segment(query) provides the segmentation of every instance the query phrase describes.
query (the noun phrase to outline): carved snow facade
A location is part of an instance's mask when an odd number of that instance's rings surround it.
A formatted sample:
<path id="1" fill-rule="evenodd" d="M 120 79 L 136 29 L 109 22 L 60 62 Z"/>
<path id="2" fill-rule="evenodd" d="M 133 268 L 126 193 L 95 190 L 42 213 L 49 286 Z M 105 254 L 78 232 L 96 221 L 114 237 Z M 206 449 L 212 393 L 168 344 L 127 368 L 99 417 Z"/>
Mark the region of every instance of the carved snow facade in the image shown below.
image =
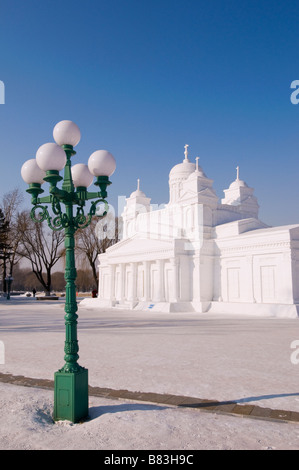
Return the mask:
<path id="1" fill-rule="evenodd" d="M 185 159 L 170 171 L 169 178 L 170 199 L 166 206 L 158 210 L 152 210 L 149 198 L 138 187 L 127 200 L 123 215 L 123 232 L 122 239 L 99 256 L 99 281 L 98 298 L 92 300 L 94 306 L 103 306 L 162 311 L 188 311 L 296 317 L 299 304 L 299 225 L 268 227 L 258 219 L 259 207 L 252 188 L 239 178 L 239 168 L 237 168 L 237 178 L 224 193 L 225 197 L 220 202 L 213 188 L 213 181 L 207 177 L 198 163 L 190 163 L 187 146 L 185 146 Z"/>

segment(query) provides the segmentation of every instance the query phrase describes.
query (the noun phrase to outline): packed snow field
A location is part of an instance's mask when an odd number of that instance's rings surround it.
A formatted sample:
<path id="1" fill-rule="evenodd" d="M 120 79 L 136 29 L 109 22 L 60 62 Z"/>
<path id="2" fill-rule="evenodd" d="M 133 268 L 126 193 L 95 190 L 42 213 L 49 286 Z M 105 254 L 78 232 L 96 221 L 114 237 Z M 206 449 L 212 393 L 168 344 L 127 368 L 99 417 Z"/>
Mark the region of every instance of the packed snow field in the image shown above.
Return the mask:
<path id="1" fill-rule="evenodd" d="M 89 369 L 89 382 L 91 386 L 147 392 L 166 393 L 223 401 L 235 401 L 241 404 L 255 404 L 266 408 L 299 411 L 299 366 L 296 352 L 299 347 L 299 319 L 250 317 L 238 315 L 227 316 L 190 313 L 160 313 L 149 311 L 140 312 L 108 309 L 94 310 L 79 306 L 78 313 L 79 364 Z M 35 449 L 155 450 L 258 449 L 299 449 L 299 423 L 281 422 L 228 415 L 186 408 L 89 396 L 89 419 L 82 423 L 52 422 L 53 391 L 0 382 L 0 449 Z M 49 302 L 32 299 L 13 298 L 0 301 L 0 341 L 3 347 L 0 357 L 0 373 L 53 380 L 54 374 L 64 363 L 64 304 L 62 300 Z"/>

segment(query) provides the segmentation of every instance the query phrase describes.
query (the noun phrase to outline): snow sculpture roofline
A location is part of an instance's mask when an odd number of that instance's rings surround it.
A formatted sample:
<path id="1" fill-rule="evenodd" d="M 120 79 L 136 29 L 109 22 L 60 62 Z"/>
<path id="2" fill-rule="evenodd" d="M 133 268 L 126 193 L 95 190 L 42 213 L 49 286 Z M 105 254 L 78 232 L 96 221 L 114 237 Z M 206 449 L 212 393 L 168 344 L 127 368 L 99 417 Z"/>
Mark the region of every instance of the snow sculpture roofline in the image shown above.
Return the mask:
<path id="1" fill-rule="evenodd" d="M 137 182 L 137 189 L 133 192 L 131 193 L 130 198 L 139 197 L 146 197 L 145 193 L 144 192 L 140 190 L 140 180 L 138 177 Z"/>

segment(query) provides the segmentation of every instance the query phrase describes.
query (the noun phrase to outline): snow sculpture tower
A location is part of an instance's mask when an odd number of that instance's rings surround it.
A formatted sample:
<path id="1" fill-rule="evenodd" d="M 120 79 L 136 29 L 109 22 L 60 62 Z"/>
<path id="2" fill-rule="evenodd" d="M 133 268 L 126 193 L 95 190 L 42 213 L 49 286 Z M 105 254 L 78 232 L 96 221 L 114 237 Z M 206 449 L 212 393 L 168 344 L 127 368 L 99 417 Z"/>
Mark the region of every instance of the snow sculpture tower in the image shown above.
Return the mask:
<path id="1" fill-rule="evenodd" d="M 137 181 L 137 189 L 131 193 L 130 197 L 126 199 L 126 205 L 122 214 L 123 224 L 123 238 L 127 238 L 131 235 L 136 232 L 137 228 L 136 224 L 137 222 L 137 216 L 140 214 L 145 213 L 150 211 L 150 203 L 151 199 L 146 196 L 144 192 L 140 188 L 140 178 Z"/>
<path id="2" fill-rule="evenodd" d="M 232 182 L 228 189 L 224 190 L 225 197 L 221 200 L 222 204 L 225 204 L 238 207 L 240 212 L 248 217 L 258 218 L 259 205 L 255 196 L 253 195 L 254 189 L 249 187 L 244 181 L 239 178 L 239 166 L 236 167 L 237 175 L 236 180 Z"/>

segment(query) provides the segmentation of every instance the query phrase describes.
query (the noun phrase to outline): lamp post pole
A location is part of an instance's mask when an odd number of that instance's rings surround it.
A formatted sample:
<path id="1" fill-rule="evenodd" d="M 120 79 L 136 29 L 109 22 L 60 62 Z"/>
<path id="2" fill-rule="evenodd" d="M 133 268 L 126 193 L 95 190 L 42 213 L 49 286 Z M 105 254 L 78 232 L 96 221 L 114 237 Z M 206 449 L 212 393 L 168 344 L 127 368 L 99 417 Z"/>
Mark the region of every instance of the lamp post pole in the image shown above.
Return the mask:
<path id="1" fill-rule="evenodd" d="M 7 300 L 10 300 L 11 285 L 13 280 L 13 278 L 10 273 L 9 276 L 6 277 L 5 280 L 7 283 Z"/>
<path id="2" fill-rule="evenodd" d="M 54 374 L 54 420 L 67 420 L 76 423 L 88 416 L 88 370 L 78 364 L 79 352 L 77 333 L 77 306 L 76 295 L 75 234 L 77 229 L 88 227 L 94 215 L 101 217 L 107 214 L 108 206 L 106 199 L 107 195 L 107 187 L 110 183 L 109 178 L 115 170 L 115 159 L 107 150 L 97 150 L 89 157 L 88 165 L 80 164 L 71 166 L 71 157 L 76 154 L 73 147 L 78 144 L 81 136 L 80 131 L 76 124 L 70 121 L 62 121 L 54 127 L 53 135 L 56 143 L 48 143 L 41 146 L 36 153 L 36 159 L 30 159 L 22 165 L 21 173 L 25 182 L 29 184 L 27 191 L 31 196 L 32 209 L 31 217 L 36 223 L 46 220 L 51 230 L 64 230 L 65 244 L 65 273 L 66 289 L 65 312 L 65 327 L 64 366 Z M 45 181 L 49 183 L 49 196 L 39 197 L 43 192 L 41 186 Z M 98 192 L 90 192 L 86 189 L 91 185 L 95 176 L 97 178 L 94 184 L 100 188 Z M 89 200 L 93 200 L 88 212 L 84 215 L 84 205 Z M 101 203 L 105 209 L 102 214 L 97 214 L 97 207 Z M 64 168 L 64 179 L 58 173 Z M 56 186 L 63 179 L 61 190 Z M 47 210 L 50 204 L 53 215 Z M 78 211 L 73 214 L 75 205 Z M 63 212 L 61 204 L 66 208 Z"/>

